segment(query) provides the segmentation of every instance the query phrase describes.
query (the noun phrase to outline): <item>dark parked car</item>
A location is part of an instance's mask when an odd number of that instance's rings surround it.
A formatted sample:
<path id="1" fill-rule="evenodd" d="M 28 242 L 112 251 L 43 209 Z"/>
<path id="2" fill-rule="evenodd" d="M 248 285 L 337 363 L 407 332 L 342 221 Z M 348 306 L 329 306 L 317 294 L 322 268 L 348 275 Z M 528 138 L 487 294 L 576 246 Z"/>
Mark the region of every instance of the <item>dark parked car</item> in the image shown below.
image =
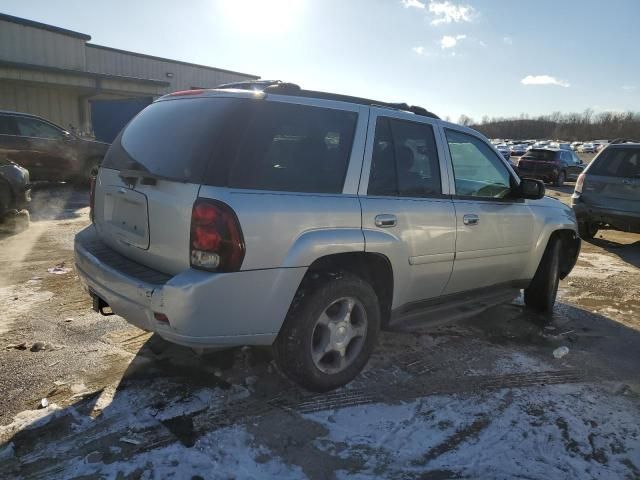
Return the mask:
<path id="1" fill-rule="evenodd" d="M 64 180 L 84 183 L 88 181 L 92 169 L 100 164 L 109 145 L 104 143 L 83 139 L 64 129 L 48 121 L 33 115 L 14 112 L 0 111 L 0 156 L 4 156 L 9 159 L 28 169 L 32 180 Z"/>
<path id="2" fill-rule="evenodd" d="M 29 172 L 25 169 L 5 158 L 0 155 L 0 222 L 3 220 L 8 212 L 23 210 L 31 199 L 30 194 L 31 186 L 29 182 Z"/>
<path id="3" fill-rule="evenodd" d="M 583 172 L 577 182 L 571 203 L 579 223 L 579 233 L 583 239 L 592 239 L 600 228 L 610 228 L 618 230 L 640 233 L 640 143 L 611 144 L 600 152 Z"/>
<path id="4" fill-rule="evenodd" d="M 548 148 L 539 149 L 535 148 L 530 150 L 522 157 L 518 163 L 518 173 L 523 178 L 531 178 L 540 179 L 548 183 L 552 183 L 556 186 L 562 186 L 566 180 L 576 180 L 585 168 L 585 166 L 581 159 L 571 150 Z"/>

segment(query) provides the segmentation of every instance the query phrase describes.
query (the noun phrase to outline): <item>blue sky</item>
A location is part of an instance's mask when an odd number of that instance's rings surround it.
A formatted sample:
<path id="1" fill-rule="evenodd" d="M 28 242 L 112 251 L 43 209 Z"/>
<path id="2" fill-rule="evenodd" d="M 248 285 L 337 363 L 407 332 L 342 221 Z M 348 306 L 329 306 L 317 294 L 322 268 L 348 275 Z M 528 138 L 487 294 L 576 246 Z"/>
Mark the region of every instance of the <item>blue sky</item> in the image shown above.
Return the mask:
<path id="1" fill-rule="evenodd" d="M 93 43 L 296 82 L 303 87 L 420 105 L 455 120 L 463 113 L 479 119 L 484 115 L 497 116 L 591 110 L 640 110 L 640 0 L 462 0 L 265 0 L 101 1 L 11 0 L 3 2 L 2 12 L 64 27 L 91 35 Z"/>

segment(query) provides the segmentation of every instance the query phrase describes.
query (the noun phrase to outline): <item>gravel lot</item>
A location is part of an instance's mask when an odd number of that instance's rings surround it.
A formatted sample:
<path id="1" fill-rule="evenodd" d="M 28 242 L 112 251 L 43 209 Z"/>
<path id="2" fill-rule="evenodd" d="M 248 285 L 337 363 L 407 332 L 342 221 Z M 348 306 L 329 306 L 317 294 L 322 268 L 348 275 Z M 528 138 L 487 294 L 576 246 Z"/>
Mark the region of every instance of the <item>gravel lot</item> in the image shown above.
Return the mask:
<path id="1" fill-rule="evenodd" d="M 547 327 L 517 301 L 448 325 L 426 324 L 383 333 L 379 346 L 364 374 L 346 388 L 323 395 L 305 393 L 282 377 L 274 366 L 268 348 L 236 348 L 201 357 L 133 327 L 117 317 L 95 315 L 73 269 L 73 235 L 88 223 L 87 193 L 59 185 L 39 187 L 34 194 L 32 226 L 24 232 L 0 238 L 0 478 L 347 478 L 589 478 L 640 479 L 640 235 L 604 231 L 584 247 L 574 272 L 562 282 L 552 324 Z M 548 191 L 566 203 L 573 186 Z M 566 356 L 557 360 L 551 352 L 563 345 L 570 349 Z M 49 406 L 39 408 L 44 397 Z M 58 274 L 47 271 L 58 265 Z"/>

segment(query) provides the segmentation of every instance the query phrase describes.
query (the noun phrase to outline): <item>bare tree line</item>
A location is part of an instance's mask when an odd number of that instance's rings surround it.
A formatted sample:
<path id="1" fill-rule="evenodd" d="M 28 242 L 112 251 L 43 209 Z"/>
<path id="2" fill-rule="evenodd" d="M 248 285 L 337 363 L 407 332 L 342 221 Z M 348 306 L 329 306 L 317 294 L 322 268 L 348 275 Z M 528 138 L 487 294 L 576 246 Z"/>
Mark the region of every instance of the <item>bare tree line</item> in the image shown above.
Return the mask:
<path id="1" fill-rule="evenodd" d="M 461 116 L 457 123 L 469 126 L 479 131 L 489 138 L 528 139 L 561 139 L 566 141 L 624 138 L 640 139 L 640 112 L 608 112 L 596 113 L 589 109 L 581 113 L 565 113 L 555 112 L 549 115 L 534 117 L 522 114 L 518 117 L 506 117 L 490 118 L 486 116 L 478 123 L 466 115 Z"/>

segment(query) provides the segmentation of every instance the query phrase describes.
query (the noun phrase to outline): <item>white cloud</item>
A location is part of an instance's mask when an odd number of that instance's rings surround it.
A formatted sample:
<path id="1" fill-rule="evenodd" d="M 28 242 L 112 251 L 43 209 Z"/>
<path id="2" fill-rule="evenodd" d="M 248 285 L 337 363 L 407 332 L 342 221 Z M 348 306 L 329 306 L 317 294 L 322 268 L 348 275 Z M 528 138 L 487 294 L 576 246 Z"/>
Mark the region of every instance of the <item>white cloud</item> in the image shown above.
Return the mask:
<path id="1" fill-rule="evenodd" d="M 479 44 L 482 47 L 487 47 L 487 46 L 486 42 L 485 42 L 481 40 L 480 39 Z"/>
<path id="2" fill-rule="evenodd" d="M 417 46 L 412 48 L 413 52 L 421 56 L 425 54 L 425 51 L 423 46 Z"/>
<path id="3" fill-rule="evenodd" d="M 441 2 L 435 1 L 431 1 L 429 4 L 429 12 L 435 16 L 431 23 L 434 25 L 438 25 L 444 23 L 453 23 L 470 22 L 475 9 L 469 5 L 456 5 L 446 0 Z M 412 2 L 418 0 L 402 0 Z"/>
<path id="4" fill-rule="evenodd" d="M 631 91 L 635 91 L 637 87 L 634 85 L 623 85 L 621 88 L 626 91 L 631 92 Z"/>
<path id="5" fill-rule="evenodd" d="M 402 0 L 402 4 L 403 4 L 405 8 L 412 8 L 425 9 L 426 4 L 418 0 Z"/>
<path id="6" fill-rule="evenodd" d="M 513 39 L 510 37 L 509 36 L 505 36 L 504 38 L 503 36 L 503 43 L 505 43 L 507 45 L 513 45 Z"/>
<path id="7" fill-rule="evenodd" d="M 441 48 L 444 49 L 452 48 L 456 46 L 459 40 L 465 39 L 467 35 L 458 35 L 454 37 L 452 36 L 445 36 L 447 35 L 443 36 L 440 42 Z"/>
<path id="8" fill-rule="evenodd" d="M 556 79 L 555 77 L 547 75 L 528 75 L 522 79 L 521 82 L 524 85 L 555 85 L 563 87 L 568 87 L 571 85 L 569 83 L 563 80 Z"/>

